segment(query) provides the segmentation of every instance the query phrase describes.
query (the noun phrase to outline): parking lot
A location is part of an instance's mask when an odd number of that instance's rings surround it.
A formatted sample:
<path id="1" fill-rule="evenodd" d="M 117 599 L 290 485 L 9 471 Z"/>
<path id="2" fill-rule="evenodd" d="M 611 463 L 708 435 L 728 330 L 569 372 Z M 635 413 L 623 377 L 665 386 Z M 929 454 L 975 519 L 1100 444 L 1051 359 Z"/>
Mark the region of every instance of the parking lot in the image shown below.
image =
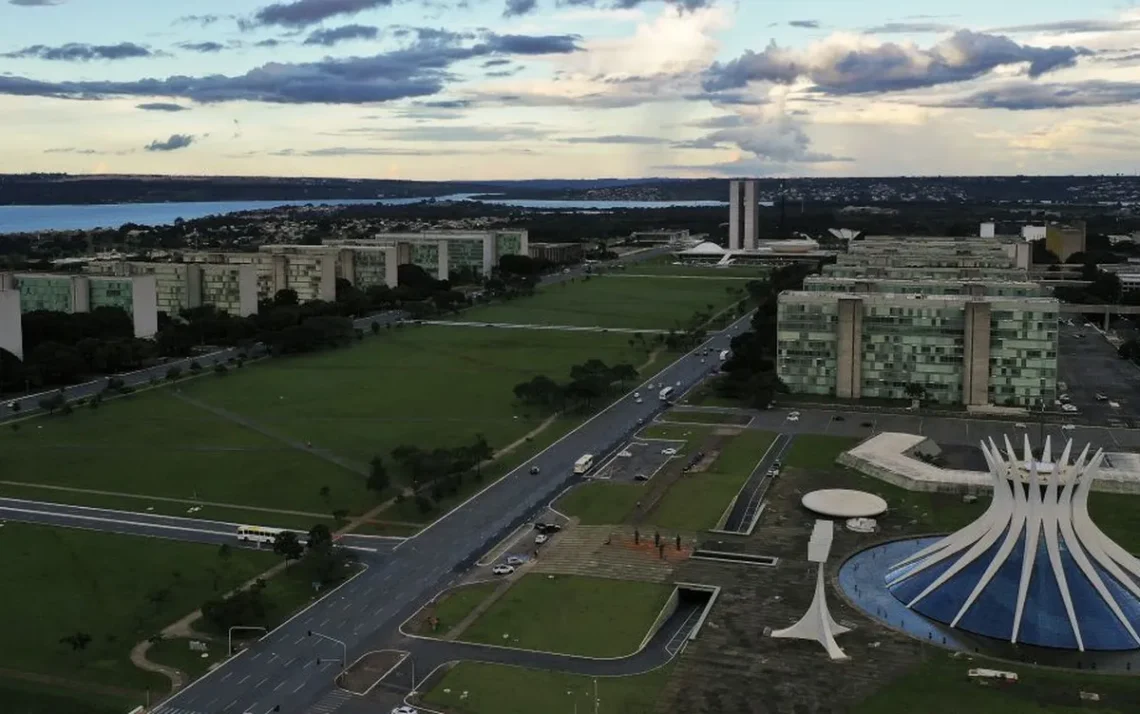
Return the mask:
<path id="1" fill-rule="evenodd" d="M 636 439 L 628 444 L 612 458 L 603 464 L 592 474 L 590 478 L 622 482 L 648 481 L 670 460 L 682 451 L 687 442 L 680 440 Z M 664 453 L 670 450 L 674 453 Z"/>
<path id="2" fill-rule="evenodd" d="M 1078 317 L 1071 328 L 1063 322 L 1060 329 L 1058 363 L 1059 381 L 1064 383 L 1065 391 L 1083 419 L 1108 426 L 1133 427 L 1140 418 L 1140 369 L 1128 361 L 1120 359 L 1114 346 L 1093 328 L 1084 326 Z M 1096 394 L 1103 394 L 1107 399 L 1097 401 Z M 1110 402 L 1117 403 L 1120 407 L 1113 407 Z"/>
<path id="3" fill-rule="evenodd" d="M 755 412 L 756 417 L 748 428 L 793 434 L 808 433 L 866 438 L 880 432 L 904 432 L 928 436 L 940 445 L 951 444 L 977 445 L 981 440 L 992 438 L 1000 444 L 1005 434 L 1020 446 L 1021 434 L 1028 434 L 1032 444 L 1038 444 L 1050 435 L 1054 444 L 1062 444 L 1071 437 L 1078 446 L 1089 442 L 1096 448 L 1102 447 L 1107 451 L 1140 451 L 1140 430 L 1097 426 L 1044 424 L 1027 419 L 1019 425 L 1007 420 L 963 417 L 917 416 L 839 410 L 799 408 L 800 416 L 797 421 L 787 421 L 788 409 Z"/>

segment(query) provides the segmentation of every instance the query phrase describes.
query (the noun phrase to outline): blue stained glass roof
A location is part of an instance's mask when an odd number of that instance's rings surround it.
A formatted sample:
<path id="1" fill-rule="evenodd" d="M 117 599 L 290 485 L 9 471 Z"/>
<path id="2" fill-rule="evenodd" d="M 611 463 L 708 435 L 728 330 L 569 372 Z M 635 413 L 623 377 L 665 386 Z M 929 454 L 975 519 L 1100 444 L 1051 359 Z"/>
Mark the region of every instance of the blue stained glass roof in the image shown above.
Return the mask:
<path id="1" fill-rule="evenodd" d="M 1018 642 L 1046 647 L 1076 649 L 1078 645 L 1048 553 L 1045 538 L 1041 537 L 1038 542 L 1018 636 Z M 1061 566 L 1085 650 L 1129 650 L 1137 648 L 1137 643 L 1081 569 L 1058 534 Z M 1022 533 L 1008 557 L 957 624 L 962 630 L 1007 641 L 1011 639 L 1024 554 L 1025 537 Z M 946 625 L 952 622 L 995 556 L 1005 538 L 1005 532 L 983 554 L 916 603 L 912 610 Z M 966 551 L 962 551 L 947 559 L 889 587 L 890 592 L 901 602 L 908 603 L 951 567 Z M 1092 566 L 1134 629 L 1140 632 L 1140 601 L 1099 564 L 1093 562 Z M 913 570 L 912 565 L 893 569 L 887 580 Z"/>

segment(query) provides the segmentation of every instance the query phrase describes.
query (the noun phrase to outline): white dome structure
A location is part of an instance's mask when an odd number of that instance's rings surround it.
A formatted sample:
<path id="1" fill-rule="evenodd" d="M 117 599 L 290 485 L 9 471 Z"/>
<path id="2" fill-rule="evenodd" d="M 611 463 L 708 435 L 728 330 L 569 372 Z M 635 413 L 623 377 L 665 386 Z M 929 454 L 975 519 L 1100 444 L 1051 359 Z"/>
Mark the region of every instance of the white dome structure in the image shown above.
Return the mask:
<path id="1" fill-rule="evenodd" d="M 691 254 L 710 255 L 722 255 L 726 252 L 724 248 L 712 242 L 707 241 L 701 243 L 685 252 Z"/>
<path id="2" fill-rule="evenodd" d="M 1105 453 L 1100 449 L 1089 459 L 1089 446 L 1070 464 L 1071 440 L 1057 462 L 1052 461 L 1050 440 L 1046 438 L 1041 462 L 1035 461 L 1026 435 L 1020 459 L 1006 437 L 1004 455 L 992 439 L 981 446 L 989 468 L 994 496 L 989 508 L 976 521 L 892 566 L 885 575 L 887 590 L 906 607 L 930 619 L 980 635 L 1031 645 L 1064 649 L 1118 651 L 1140 649 L 1140 562 L 1108 537 L 1092 522 L 1087 509 L 1088 495 Z"/>

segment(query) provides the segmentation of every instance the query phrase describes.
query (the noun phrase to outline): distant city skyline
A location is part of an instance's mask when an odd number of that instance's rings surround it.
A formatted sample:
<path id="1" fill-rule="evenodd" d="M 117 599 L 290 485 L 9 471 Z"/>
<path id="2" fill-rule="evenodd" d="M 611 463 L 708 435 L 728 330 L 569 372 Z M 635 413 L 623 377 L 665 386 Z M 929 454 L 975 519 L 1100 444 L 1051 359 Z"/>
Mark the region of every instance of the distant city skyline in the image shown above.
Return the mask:
<path id="1" fill-rule="evenodd" d="M 1134 121 L 1140 93 L 1140 5 L 1134 1 L 1088 0 L 1079 7 L 1053 0 L 1025 4 L 962 0 L 952 5 L 919 0 L 906 4 L 820 0 L 295 0 L 202 0 L 191 5 L 132 0 L 0 0 L 0 153 L 4 172 L 33 172 L 317 176 L 435 180 L 622 177 L 845 176 L 1137 173 L 1140 132 Z"/>

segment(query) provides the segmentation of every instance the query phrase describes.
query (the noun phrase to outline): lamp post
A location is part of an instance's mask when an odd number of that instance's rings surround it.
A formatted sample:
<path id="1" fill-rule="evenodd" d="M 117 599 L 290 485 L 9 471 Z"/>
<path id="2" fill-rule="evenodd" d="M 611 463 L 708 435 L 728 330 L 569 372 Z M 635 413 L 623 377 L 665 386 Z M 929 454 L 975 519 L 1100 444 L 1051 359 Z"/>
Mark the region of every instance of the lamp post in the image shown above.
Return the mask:
<path id="1" fill-rule="evenodd" d="M 310 637 L 314 636 L 323 639 L 339 644 L 342 648 L 343 653 L 341 662 L 342 666 L 341 674 L 343 674 L 347 666 L 347 646 L 345 642 L 327 635 L 315 631 L 309 630 L 307 632 Z"/>
<path id="2" fill-rule="evenodd" d="M 252 631 L 257 631 L 266 632 L 266 628 L 257 626 L 234 626 L 229 628 L 228 635 L 228 652 L 231 656 L 233 654 L 232 641 L 232 636 L 235 630 Z"/>

